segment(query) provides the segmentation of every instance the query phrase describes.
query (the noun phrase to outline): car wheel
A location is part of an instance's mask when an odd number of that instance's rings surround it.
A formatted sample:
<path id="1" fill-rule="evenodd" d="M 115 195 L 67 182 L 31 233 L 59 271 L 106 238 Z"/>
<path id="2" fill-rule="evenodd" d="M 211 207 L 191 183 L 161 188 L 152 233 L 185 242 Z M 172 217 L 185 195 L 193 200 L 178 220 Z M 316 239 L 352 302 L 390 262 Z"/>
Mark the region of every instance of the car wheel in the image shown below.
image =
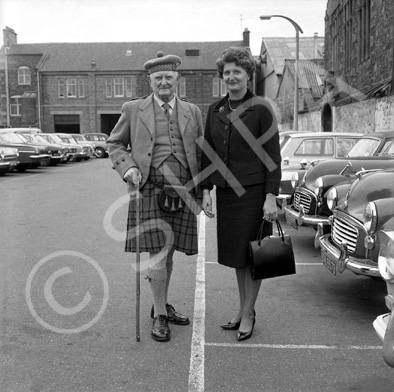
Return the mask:
<path id="1" fill-rule="evenodd" d="M 81 162 L 82 158 L 78 157 L 76 158 L 75 159 L 76 162 Z"/>
<path id="2" fill-rule="evenodd" d="M 106 155 L 106 153 L 104 149 L 100 147 L 99 147 L 95 149 L 95 156 L 98 158 L 104 158 Z"/>

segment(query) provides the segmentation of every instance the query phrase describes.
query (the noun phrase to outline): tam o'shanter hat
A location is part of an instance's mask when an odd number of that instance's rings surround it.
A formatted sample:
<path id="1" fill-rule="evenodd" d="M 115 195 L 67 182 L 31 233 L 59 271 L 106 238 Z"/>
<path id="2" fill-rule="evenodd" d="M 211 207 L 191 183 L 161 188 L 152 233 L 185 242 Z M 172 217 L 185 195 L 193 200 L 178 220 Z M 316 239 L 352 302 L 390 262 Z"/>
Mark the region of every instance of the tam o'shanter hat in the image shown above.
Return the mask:
<path id="1" fill-rule="evenodd" d="M 144 65 L 145 70 L 147 70 L 149 74 L 160 71 L 177 71 L 177 69 L 182 62 L 181 58 L 175 55 L 166 55 L 160 50 L 157 54 L 157 58 L 153 59 L 147 61 Z"/>

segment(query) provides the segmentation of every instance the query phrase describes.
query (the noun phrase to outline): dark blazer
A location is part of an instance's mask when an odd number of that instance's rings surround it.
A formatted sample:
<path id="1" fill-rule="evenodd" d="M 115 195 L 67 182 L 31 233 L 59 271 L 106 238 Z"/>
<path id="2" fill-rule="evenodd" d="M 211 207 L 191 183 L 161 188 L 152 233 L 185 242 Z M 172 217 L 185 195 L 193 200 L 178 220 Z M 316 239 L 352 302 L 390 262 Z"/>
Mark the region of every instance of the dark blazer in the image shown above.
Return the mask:
<path id="1" fill-rule="evenodd" d="M 209 108 L 205 130 L 202 163 L 202 176 L 210 175 L 201 182 L 202 188 L 212 189 L 213 185 L 220 187 L 230 186 L 234 185 L 233 176 L 243 186 L 264 183 L 265 193 L 278 194 L 281 176 L 281 160 L 278 129 L 276 119 L 270 104 L 265 98 L 255 96 L 249 89 L 243 99 L 243 104 L 236 111 L 229 113 L 225 108 L 228 95 L 219 101 L 213 103 Z M 215 151 L 214 159 L 209 151 L 209 145 Z"/>

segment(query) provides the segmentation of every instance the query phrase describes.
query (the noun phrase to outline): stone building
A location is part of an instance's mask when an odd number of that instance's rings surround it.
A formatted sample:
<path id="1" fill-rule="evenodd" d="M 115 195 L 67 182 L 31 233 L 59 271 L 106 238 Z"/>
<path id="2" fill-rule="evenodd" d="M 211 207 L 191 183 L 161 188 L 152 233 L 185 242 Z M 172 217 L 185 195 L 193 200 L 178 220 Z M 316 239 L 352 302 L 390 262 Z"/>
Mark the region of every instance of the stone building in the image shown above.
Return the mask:
<path id="1" fill-rule="evenodd" d="M 182 64 L 179 70 L 182 76 L 178 91 L 180 97 L 198 105 L 202 111 L 204 119 L 210 104 L 227 93 L 224 85 L 217 75 L 215 61 L 228 46 L 242 46 L 249 47 L 250 33 L 246 28 L 241 41 L 199 42 L 134 42 L 112 43 L 62 43 L 18 44 L 15 31 L 7 27 L 3 32 L 4 45 L 1 49 L 0 64 L 0 89 L 1 93 L 0 118 L 0 127 L 24 127 L 33 126 L 41 128 L 45 132 L 67 132 L 71 133 L 102 132 L 109 134 L 120 115 L 121 106 L 125 101 L 150 94 L 151 90 L 143 66 L 146 60 L 156 57 L 158 51 L 175 54 L 182 58 Z"/>
<path id="2" fill-rule="evenodd" d="M 277 116 L 280 130 L 287 130 L 292 128 L 294 113 L 294 96 L 295 70 L 294 66 L 296 55 L 296 37 L 264 37 L 262 43 L 258 60 L 259 65 L 258 70 L 256 89 L 258 95 L 263 95 L 271 101 Z M 298 80 L 299 110 L 304 111 L 305 99 L 310 104 L 310 99 L 313 94 L 313 103 L 321 98 L 322 93 L 318 96 L 314 95 L 318 89 L 315 86 L 324 84 L 321 78 L 324 62 L 324 37 L 320 37 L 316 34 L 312 37 L 299 37 L 299 75 Z"/>
<path id="3" fill-rule="evenodd" d="M 385 0 L 328 0 L 325 21 L 325 67 L 327 71 L 325 82 L 325 93 L 322 102 L 322 118 L 323 130 L 330 131 L 381 132 L 394 130 L 394 106 L 393 71 L 394 63 L 393 56 L 394 28 L 394 2 Z"/>

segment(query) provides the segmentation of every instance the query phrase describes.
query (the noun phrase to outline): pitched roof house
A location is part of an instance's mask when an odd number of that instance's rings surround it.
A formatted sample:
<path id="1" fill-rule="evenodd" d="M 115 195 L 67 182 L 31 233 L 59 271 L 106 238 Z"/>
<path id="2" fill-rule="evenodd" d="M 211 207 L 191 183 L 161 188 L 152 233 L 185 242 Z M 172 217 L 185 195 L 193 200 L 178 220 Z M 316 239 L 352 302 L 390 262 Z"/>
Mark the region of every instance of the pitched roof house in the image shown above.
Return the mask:
<path id="1" fill-rule="evenodd" d="M 4 44 L 1 51 L 0 73 L 5 76 L 1 78 L 1 91 L 0 126 L 38 126 L 46 132 L 101 132 L 110 133 L 120 114 L 121 107 L 124 102 L 135 97 L 147 95 L 151 92 L 143 65 L 149 59 L 156 57 L 158 51 L 178 55 L 183 60 L 179 70 L 182 76 L 178 89 L 178 95 L 198 105 L 202 111 L 204 118 L 211 103 L 227 93 L 225 88 L 217 76 L 215 61 L 228 46 L 242 46 L 249 47 L 250 33 L 246 28 L 241 41 L 188 42 L 129 42 L 107 43 L 60 43 L 18 44 L 15 31 L 7 27 L 3 30 Z"/>

